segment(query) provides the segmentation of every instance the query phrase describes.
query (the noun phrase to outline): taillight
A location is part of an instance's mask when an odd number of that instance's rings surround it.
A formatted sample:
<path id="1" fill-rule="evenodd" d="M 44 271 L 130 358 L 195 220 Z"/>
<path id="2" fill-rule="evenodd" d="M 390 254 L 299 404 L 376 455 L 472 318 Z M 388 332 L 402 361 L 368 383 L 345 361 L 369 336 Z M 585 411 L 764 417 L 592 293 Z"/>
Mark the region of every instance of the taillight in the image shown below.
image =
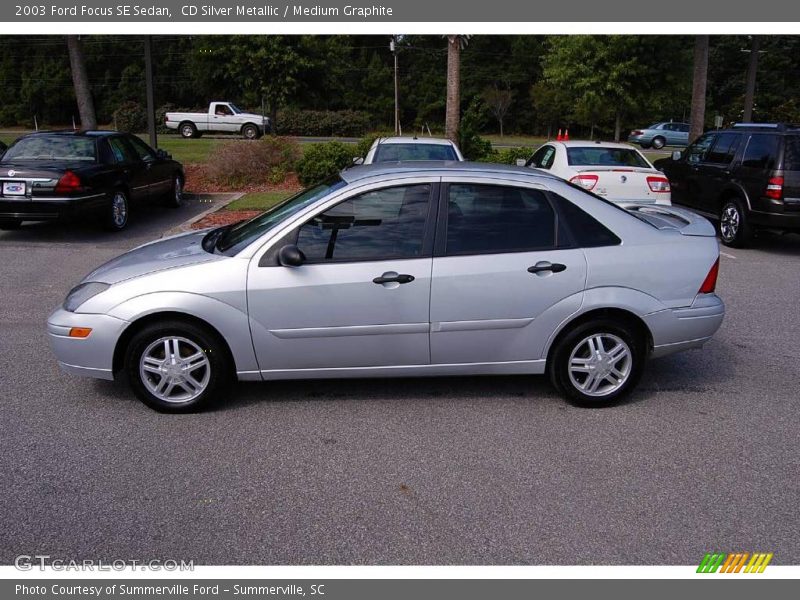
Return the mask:
<path id="1" fill-rule="evenodd" d="M 643 135 L 643 131 L 639 130 L 633 130 L 630 135 L 633 136 Z"/>
<path id="2" fill-rule="evenodd" d="M 79 177 L 74 172 L 67 170 L 59 180 L 56 185 L 55 190 L 56 193 L 70 193 L 82 190 L 82 183 Z"/>
<path id="3" fill-rule="evenodd" d="M 570 182 L 574 183 L 582 187 L 587 190 L 592 190 L 597 183 L 598 179 L 598 175 L 584 174 L 580 174 L 571 178 Z"/>
<path id="4" fill-rule="evenodd" d="M 670 185 L 668 179 L 664 177 L 660 176 L 648 176 L 646 179 L 649 187 L 652 192 L 663 193 L 670 192 Z"/>
<path id="5" fill-rule="evenodd" d="M 782 199 L 784 179 L 781 175 L 781 177 L 772 177 L 768 180 L 768 184 L 765 191 L 765 196 L 769 198 L 776 199 Z"/>
<path id="6" fill-rule="evenodd" d="M 698 292 L 698 294 L 705 294 L 714 293 L 717 281 L 719 268 L 719 256 L 709 271 Z"/>

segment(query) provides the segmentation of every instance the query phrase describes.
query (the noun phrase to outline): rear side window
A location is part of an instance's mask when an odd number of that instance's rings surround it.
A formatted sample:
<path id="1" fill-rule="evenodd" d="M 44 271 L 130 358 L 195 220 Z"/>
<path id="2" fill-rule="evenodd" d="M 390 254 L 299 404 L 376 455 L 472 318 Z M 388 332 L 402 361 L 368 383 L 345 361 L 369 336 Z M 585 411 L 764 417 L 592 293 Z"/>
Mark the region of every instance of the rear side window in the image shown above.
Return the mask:
<path id="1" fill-rule="evenodd" d="M 551 196 L 558 208 L 561 221 L 560 226 L 565 228 L 571 236 L 575 245 L 582 248 L 620 245 L 621 241 L 616 235 L 593 217 L 565 198 L 551 192 Z"/>
<path id="2" fill-rule="evenodd" d="M 448 194 L 448 210 L 446 244 L 446 255 L 516 252 L 552 248 L 556 243 L 555 212 L 542 191 L 515 187 L 471 184 L 450 184 Z"/>
<path id="3" fill-rule="evenodd" d="M 132 152 L 128 146 L 124 142 L 122 138 L 118 137 L 112 137 L 108 139 L 108 144 L 115 162 L 120 163 L 128 162 L 134 160 L 134 156 L 132 156 Z"/>
<path id="4" fill-rule="evenodd" d="M 785 141 L 784 158 L 784 169 L 792 171 L 800 171 L 800 136 L 792 135 L 783 137 Z"/>
<path id="5" fill-rule="evenodd" d="M 429 208 L 431 186 L 425 184 L 387 188 L 365 193 L 342 202 L 306 222 L 299 230 L 297 245 L 311 263 L 335 261 L 365 261 L 395 258 L 414 258 L 422 255 L 424 234 Z"/>
<path id="6" fill-rule="evenodd" d="M 733 133 L 722 133 L 717 136 L 716 141 L 706 157 L 705 162 L 717 164 L 722 164 L 726 165 L 731 163 L 736 153 L 741 135 Z"/>
<path id="7" fill-rule="evenodd" d="M 766 170 L 770 170 L 776 168 L 779 138 L 775 135 L 765 134 L 753 134 L 750 138 L 744 153 L 742 164 L 743 167 Z"/>

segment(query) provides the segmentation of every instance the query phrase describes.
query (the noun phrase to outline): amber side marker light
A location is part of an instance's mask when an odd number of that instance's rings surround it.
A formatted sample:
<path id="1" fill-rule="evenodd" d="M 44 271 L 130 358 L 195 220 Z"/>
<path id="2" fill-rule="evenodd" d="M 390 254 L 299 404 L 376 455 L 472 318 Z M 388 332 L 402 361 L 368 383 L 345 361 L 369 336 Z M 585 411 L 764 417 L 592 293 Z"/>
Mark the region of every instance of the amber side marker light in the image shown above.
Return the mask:
<path id="1" fill-rule="evenodd" d="M 92 328 L 80 327 L 72 327 L 69 332 L 69 337 L 76 338 L 85 338 L 89 336 L 92 331 Z"/>

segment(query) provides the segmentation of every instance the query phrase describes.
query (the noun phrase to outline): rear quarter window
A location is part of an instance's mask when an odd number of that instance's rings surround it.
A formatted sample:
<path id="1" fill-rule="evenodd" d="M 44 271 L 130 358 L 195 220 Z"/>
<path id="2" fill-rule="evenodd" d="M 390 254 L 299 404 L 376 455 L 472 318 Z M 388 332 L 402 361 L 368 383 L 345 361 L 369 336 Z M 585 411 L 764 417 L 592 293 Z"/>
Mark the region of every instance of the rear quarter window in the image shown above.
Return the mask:
<path id="1" fill-rule="evenodd" d="M 750 137 L 742 159 L 742 166 L 748 168 L 771 170 L 776 168 L 779 140 L 779 136 L 770 134 L 755 134 Z"/>
<path id="2" fill-rule="evenodd" d="M 593 247 L 612 246 L 621 244 L 621 239 L 596 219 L 568 200 L 550 191 L 550 196 L 558 210 L 560 235 L 562 231 L 570 237 L 576 246 L 586 248 Z"/>
<path id="3" fill-rule="evenodd" d="M 785 137 L 784 164 L 784 169 L 791 171 L 800 171 L 800 136 L 794 135 L 789 135 Z"/>

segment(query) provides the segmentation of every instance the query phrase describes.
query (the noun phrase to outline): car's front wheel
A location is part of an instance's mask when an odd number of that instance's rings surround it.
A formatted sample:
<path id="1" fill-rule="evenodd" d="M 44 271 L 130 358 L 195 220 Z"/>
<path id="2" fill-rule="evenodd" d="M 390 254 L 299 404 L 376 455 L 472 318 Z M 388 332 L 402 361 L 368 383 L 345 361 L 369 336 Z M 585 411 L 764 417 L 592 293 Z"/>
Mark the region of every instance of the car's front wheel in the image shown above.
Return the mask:
<path id="1" fill-rule="evenodd" d="M 720 213 L 719 224 L 719 232 L 722 243 L 727 246 L 739 248 L 744 247 L 751 241 L 752 235 L 752 230 L 747 219 L 747 216 L 742 204 L 738 199 L 730 199 L 725 201 Z"/>
<path id="2" fill-rule="evenodd" d="M 643 341 L 634 329 L 624 323 L 606 319 L 598 319 L 580 325 L 565 335 L 557 342 L 548 365 L 549 375 L 555 387 L 572 403 L 586 407 L 602 407 L 615 403 L 629 393 L 637 384 L 642 372 L 646 354 Z"/>
<path id="3" fill-rule="evenodd" d="M 255 125 L 249 124 L 242 127 L 242 135 L 245 139 L 252 140 L 259 138 L 259 130 Z"/>
<path id="4" fill-rule="evenodd" d="M 167 321 L 150 324 L 135 334 L 128 345 L 125 361 L 125 369 L 133 391 L 141 401 L 151 408 L 160 412 L 179 413 L 194 412 L 208 406 L 220 397 L 230 379 L 230 366 L 228 356 L 221 342 L 206 328 L 188 322 Z"/>

